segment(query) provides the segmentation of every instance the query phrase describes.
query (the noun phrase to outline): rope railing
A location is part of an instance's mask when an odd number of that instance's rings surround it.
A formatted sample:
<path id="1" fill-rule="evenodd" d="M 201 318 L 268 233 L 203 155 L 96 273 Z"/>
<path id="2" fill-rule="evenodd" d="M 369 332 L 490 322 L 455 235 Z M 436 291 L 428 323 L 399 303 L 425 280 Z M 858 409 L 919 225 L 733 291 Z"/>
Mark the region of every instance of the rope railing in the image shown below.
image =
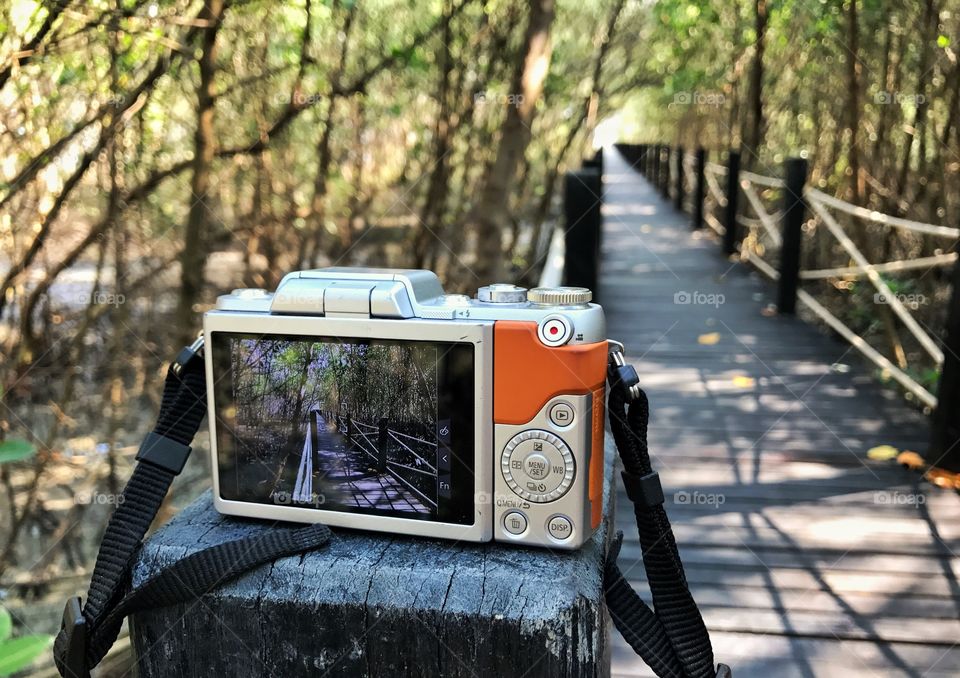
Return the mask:
<path id="1" fill-rule="evenodd" d="M 741 153 L 732 149 L 720 163 L 701 147 L 693 155 L 663 144 L 620 144 L 617 149 L 665 196 L 676 196 L 675 207 L 690 209 L 692 228 L 715 232 L 725 255 L 739 259 L 776 284 L 776 308 L 780 314 L 793 314 L 798 305 L 851 346 L 890 381 L 899 385 L 907 397 L 932 412 L 930 454 L 934 467 L 960 472 L 960 434 L 955 424 L 960 405 L 960 228 L 923 222 L 855 205 L 808 185 L 808 162 L 802 158 L 785 158 L 781 177 L 741 169 Z M 872 294 L 875 307 L 864 312 Z M 891 199 L 880 187 L 880 199 Z M 938 334 L 944 316 L 946 332 Z"/>
<path id="2" fill-rule="evenodd" d="M 341 413 L 330 412 L 336 423 L 336 431 L 344 436 L 360 451 L 364 453 L 376 463 L 383 463 L 383 468 L 394 478 L 419 497 L 426 505 L 437 508 L 437 500 L 429 496 L 409 479 L 402 475 L 406 472 L 412 472 L 435 480 L 438 476 L 436 465 L 431 463 L 403 440 L 437 450 L 438 443 L 395 430 L 384 425 L 382 438 L 380 424 L 371 424 Z M 389 458 L 388 453 L 391 448 L 395 451 L 397 448 L 390 445 L 389 440 L 406 453 L 407 459 L 400 461 Z M 309 454 L 305 446 L 304 455 Z"/>
<path id="3" fill-rule="evenodd" d="M 940 237 L 960 239 L 960 229 L 908 220 L 888 215 L 854 205 L 831 196 L 816 189 L 807 187 L 804 192 L 807 199 L 811 202 L 815 201 L 833 208 L 850 215 L 875 223 Z"/>
<path id="4" fill-rule="evenodd" d="M 914 313 L 918 306 L 900 298 L 895 285 L 884 276 L 960 265 L 955 251 L 930 250 L 921 238 L 960 240 L 960 228 L 924 223 L 860 207 L 805 185 L 806 165 L 799 180 L 788 171 L 782 178 L 739 169 L 739 156 L 725 164 L 706 161 L 698 165 L 695 153 L 685 153 L 679 160 L 680 177 L 667 175 L 666 181 L 657 160 L 641 162 L 641 172 L 645 167 L 667 196 L 683 190 L 683 207 L 696 188 L 704 201 L 695 227 L 705 225 L 724 240 L 726 249 L 778 285 L 778 308 L 786 297 L 800 303 L 924 405 L 935 409 L 938 398 L 911 373 L 901 337 L 890 337 L 896 361 L 884 355 L 865 339 L 873 329 L 858 333 L 807 290 L 799 289 L 799 282 L 826 282 L 836 290 L 849 290 L 855 281 L 866 281 L 884 306 L 882 314 L 888 333 L 897 331 L 889 318 L 904 328 L 911 340 L 911 362 L 918 359 L 938 367 L 945 359 L 939 341 Z M 837 218 L 836 214 L 917 237 L 922 240 L 891 241 L 889 234 L 883 245 L 883 261 L 874 264 Z M 801 259 L 801 242 L 815 240 L 821 243 L 818 249 L 807 251 Z M 793 203 L 803 205 L 788 225 Z M 840 255 L 845 261 L 819 260 Z M 787 229 L 795 228 L 788 243 Z M 727 233 L 730 223 L 736 227 L 732 234 Z M 696 210 L 691 197 L 690 212 Z M 822 240 L 825 234 L 832 245 Z M 782 206 L 771 207 L 774 200 Z M 804 217 L 804 207 L 811 212 Z M 671 149 L 668 158 L 675 157 Z"/>

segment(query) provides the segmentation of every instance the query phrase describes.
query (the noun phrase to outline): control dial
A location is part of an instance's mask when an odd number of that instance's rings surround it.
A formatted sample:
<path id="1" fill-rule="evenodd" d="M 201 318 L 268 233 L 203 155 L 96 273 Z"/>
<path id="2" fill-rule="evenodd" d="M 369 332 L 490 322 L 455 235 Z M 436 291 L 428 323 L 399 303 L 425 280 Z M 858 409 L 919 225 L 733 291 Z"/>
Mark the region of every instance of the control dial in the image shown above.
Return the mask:
<path id="1" fill-rule="evenodd" d="M 575 475 L 575 462 L 571 450 L 561 438 L 547 431 L 536 429 L 532 429 L 516 434 L 504 447 L 501 462 L 501 470 L 506 483 L 518 496 L 535 503 L 546 503 L 560 498 L 571 488 Z"/>
<path id="2" fill-rule="evenodd" d="M 483 287 L 479 288 L 477 297 L 480 301 L 490 303 L 523 303 L 527 301 L 527 289 L 516 285 L 500 283 L 496 283 Z"/>
<path id="3" fill-rule="evenodd" d="M 545 305 L 581 305 L 586 304 L 592 300 L 592 292 L 588 288 L 578 287 L 538 287 L 530 290 L 527 296 L 530 302 Z"/>

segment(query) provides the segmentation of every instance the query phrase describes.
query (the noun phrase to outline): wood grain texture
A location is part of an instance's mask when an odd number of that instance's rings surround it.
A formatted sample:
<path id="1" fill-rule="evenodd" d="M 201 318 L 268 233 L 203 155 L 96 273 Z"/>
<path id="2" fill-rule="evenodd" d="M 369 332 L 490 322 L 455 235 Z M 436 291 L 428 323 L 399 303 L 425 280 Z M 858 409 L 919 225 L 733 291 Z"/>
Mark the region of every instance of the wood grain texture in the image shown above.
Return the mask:
<path id="1" fill-rule="evenodd" d="M 141 678 L 177 676 L 454 676 L 601 677 L 609 675 L 609 623 L 602 600 L 601 571 L 612 514 L 611 484 L 614 452 L 608 445 L 604 505 L 605 520 L 591 542 L 576 552 L 388 536 L 338 529 L 329 546 L 300 557 L 282 559 L 254 571 L 194 603 L 140 613 L 132 619 L 131 632 Z M 271 528 L 270 523 L 222 517 L 215 512 L 208 492 L 148 540 L 133 571 L 135 586 L 164 566 L 204 547 Z"/>

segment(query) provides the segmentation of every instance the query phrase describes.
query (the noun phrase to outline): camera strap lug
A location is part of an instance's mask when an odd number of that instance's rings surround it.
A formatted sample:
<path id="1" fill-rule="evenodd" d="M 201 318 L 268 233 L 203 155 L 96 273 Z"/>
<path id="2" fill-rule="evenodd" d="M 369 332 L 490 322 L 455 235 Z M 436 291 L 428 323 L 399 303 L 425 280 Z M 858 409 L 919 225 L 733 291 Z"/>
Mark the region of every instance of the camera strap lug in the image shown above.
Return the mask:
<path id="1" fill-rule="evenodd" d="M 80 597 L 75 596 L 68 599 L 65 606 L 61 626 L 61 633 L 65 639 L 62 659 L 61 674 L 67 678 L 89 678 L 89 671 L 86 665 L 87 641 L 87 622 L 82 612 L 82 602 Z"/>

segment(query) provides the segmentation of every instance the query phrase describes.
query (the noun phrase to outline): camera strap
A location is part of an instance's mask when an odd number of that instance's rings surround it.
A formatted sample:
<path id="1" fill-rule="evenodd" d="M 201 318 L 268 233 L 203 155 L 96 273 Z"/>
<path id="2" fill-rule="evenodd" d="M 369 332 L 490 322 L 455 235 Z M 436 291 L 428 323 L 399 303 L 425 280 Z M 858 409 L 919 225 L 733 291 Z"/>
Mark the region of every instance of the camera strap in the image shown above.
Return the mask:
<path id="1" fill-rule="evenodd" d="M 193 344 L 183 349 L 168 370 L 158 421 L 139 449 L 136 466 L 109 521 L 101 543 L 85 604 L 76 596 L 66 602 L 61 629 L 54 643 L 55 664 L 64 678 L 87 678 L 116 640 L 125 616 L 144 610 L 193 601 L 259 565 L 317 548 L 328 542 L 332 534 L 325 525 L 315 524 L 300 528 L 279 528 L 201 550 L 167 567 L 136 588 L 130 588 L 130 574 L 137 552 L 171 485 L 189 457 L 191 443 L 206 412 L 206 383 L 200 338 Z M 731 672 L 724 664 L 714 668 L 709 635 L 688 588 L 673 534 L 663 506 L 663 494 L 657 474 L 652 470 L 647 445 L 648 404 L 634 369 L 624 363 L 621 346 L 610 353 L 608 410 L 610 425 L 624 468 L 622 476 L 636 515 L 645 568 L 653 600 L 653 611 L 630 586 L 615 563 L 623 536 L 619 533 L 606 557 L 604 579 L 607 605 L 614 623 L 630 645 L 658 676 L 676 678 L 730 678 Z"/>
<path id="2" fill-rule="evenodd" d="M 617 535 L 606 558 L 604 576 L 605 597 L 612 620 L 627 642 L 658 676 L 681 678 L 733 678 L 730 668 L 722 663 L 715 667 L 710 638 L 702 617 L 689 589 L 673 532 L 663 504 L 664 496 L 658 474 L 652 468 L 647 442 L 649 411 L 647 396 L 638 385 L 639 379 L 635 369 L 623 360 L 623 346 L 612 341 L 608 374 L 609 391 L 608 402 L 609 423 L 623 467 L 622 476 L 627 495 L 633 505 L 645 569 L 653 603 L 653 609 L 633 590 L 616 563 L 622 541 L 622 532 Z"/>
<path id="3" fill-rule="evenodd" d="M 136 554 L 174 479 L 181 471 L 191 451 L 190 445 L 206 412 L 206 383 L 201 349 L 202 339 L 183 349 L 168 370 L 158 419 L 153 431 L 147 435 L 137 454 L 137 463 L 103 535 L 85 604 L 76 596 L 66 602 L 61 629 L 54 643 L 54 657 L 58 669 L 64 678 L 89 678 L 89 671 L 100 662 L 117 638 L 124 618 L 137 611 L 197 600 L 205 594 L 261 564 L 313 549 L 326 543 L 331 535 L 329 528 L 320 524 L 299 528 L 281 528 L 268 530 L 259 535 L 224 543 L 195 553 L 169 566 L 135 589 L 130 589 L 130 573 Z"/>

